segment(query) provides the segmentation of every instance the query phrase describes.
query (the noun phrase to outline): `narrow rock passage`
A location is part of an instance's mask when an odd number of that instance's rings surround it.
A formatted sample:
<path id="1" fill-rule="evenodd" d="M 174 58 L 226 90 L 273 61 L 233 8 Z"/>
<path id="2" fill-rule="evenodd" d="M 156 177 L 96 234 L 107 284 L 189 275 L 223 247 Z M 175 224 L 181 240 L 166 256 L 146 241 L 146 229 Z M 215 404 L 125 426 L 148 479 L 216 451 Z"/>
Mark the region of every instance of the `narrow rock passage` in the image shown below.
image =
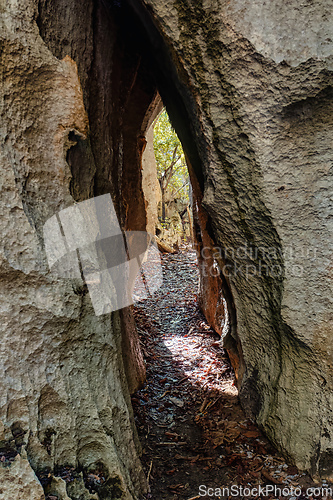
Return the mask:
<path id="1" fill-rule="evenodd" d="M 147 384 L 131 398 L 143 451 L 143 463 L 148 477 L 150 492 L 146 498 L 157 500 L 166 499 L 182 499 L 213 498 L 228 498 L 231 494 L 219 495 L 219 489 L 235 486 L 233 498 L 259 498 L 260 495 L 244 495 L 240 487 L 256 488 L 259 484 L 279 488 L 302 488 L 302 498 L 306 498 L 304 492 L 312 483 L 309 477 L 299 473 L 296 468 L 287 465 L 253 423 L 245 417 L 239 404 L 233 373 L 226 351 L 221 347 L 218 335 L 211 330 L 197 307 L 198 269 L 194 252 L 184 249 L 176 255 L 162 255 L 163 285 L 153 297 L 135 305 L 135 316 L 147 367 Z M 277 498 L 274 493 L 266 497 Z"/>

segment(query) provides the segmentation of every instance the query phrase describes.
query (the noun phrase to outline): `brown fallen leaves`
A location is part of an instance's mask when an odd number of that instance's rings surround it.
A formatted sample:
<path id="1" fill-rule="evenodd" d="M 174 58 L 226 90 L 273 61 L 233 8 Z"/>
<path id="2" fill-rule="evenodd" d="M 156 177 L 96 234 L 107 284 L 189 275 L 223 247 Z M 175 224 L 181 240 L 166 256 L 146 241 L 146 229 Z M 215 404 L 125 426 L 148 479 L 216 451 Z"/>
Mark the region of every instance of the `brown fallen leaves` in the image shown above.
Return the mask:
<path id="1" fill-rule="evenodd" d="M 191 255 L 179 254 L 163 257 L 165 276 L 163 287 L 154 298 L 148 300 L 136 307 L 136 318 L 141 342 L 144 347 L 147 370 L 147 385 L 132 398 L 138 428 L 144 450 L 143 461 L 149 476 L 150 491 L 146 500 L 195 500 L 201 498 L 198 494 L 198 484 L 214 484 L 227 487 L 233 484 L 254 486 L 267 484 L 305 486 L 308 479 L 294 467 L 285 463 L 253 422 L 246 418 L 239 404 L 233 373 L 226 353 L 217 337 L 209 328 L 195 305 L 194 296 L 197 289 L 197 275 Z"/>

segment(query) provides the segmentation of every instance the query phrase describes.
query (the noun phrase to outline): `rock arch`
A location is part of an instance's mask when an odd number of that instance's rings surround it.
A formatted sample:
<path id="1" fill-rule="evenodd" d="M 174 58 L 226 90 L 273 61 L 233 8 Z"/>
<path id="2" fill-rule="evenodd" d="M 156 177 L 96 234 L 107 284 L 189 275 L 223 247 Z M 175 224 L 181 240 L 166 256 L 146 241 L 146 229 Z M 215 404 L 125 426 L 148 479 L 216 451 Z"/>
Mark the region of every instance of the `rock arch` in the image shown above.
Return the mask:
<path id="1" fill-rule="evenodd" d="M 145 489 L 129 395 L 144 379 L 144 368 L 130 310 L 96 318 L 82 283 L 56 279 L 48 274 L 41 230 L 48 217 L 75 202 L 110 191 L 123 229 L 144 230 L 146 225 L 140 166 L 146 128 L 158 88 L 186 152 L 199 208 L 197 220 L 202 246 L 220 249 L 215 258 L 223 271 L 220 285 L 227 299 L 232 325 L 224 340 L 238 369 L 241 403 L 279 448 L 300 467 L 325 477 L 332 477 L 332 363 L 331 340 L 332 307 L 330 190 L 332 186 L 330 135 L 332 128 L 332 43 L 324 10 L 314 16 L 311 5 L 301 7 L 308 32 L 318 34 L 303 46 L 300 32 L 291 36 L 295 22 L 281 6 L 261 18 L 261 28 L 253 31 L 260 2 L 239 1 L 233 11 L 224 1 L 216 3 L 173 0 L 78 2 L 25 0 L 15 7 L 7 3 L 1 20 L 2 170 L 2 236 L 1 249 L 2 311 L 0 437 L 2 450 L 16 449 L 21 453 L 6 487 L 10 490 L 24 468 L 28 495 L 35 480 L 37 498 L 41 491 L 32 467 L 47 491 L 64 491 L 61 479 L 44 479 L 66 466 L 75 469 L 75 479 L 67 489 L 68 497 L 92 498 L 83 479 L 90 470 L 103 473 L 107 480 L 99 494 L 131 499 Z M 283 26 L 286 36 L 279 45 L 271 33 Z M 18 443 L 12 431 L 19 428 L 24 437 Z M 47 401 L 47 413 L 42 411 L 41 401 Z M 212 289 L 203 279 L 203 292 Z M 202 259 L 202 270 L 211 262 Z"/>

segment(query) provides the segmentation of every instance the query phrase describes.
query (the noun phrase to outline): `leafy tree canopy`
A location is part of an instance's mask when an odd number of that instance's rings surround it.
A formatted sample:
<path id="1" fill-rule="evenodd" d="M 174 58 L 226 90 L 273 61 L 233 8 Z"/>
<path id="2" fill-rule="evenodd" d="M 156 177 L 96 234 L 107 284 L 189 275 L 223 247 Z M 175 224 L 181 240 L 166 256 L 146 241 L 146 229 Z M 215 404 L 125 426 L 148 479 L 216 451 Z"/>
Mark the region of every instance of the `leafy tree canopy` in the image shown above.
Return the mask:
<path id="1" fill-rule="evenodd" d="M 173 197 L 188 199 L 188 173 L 184 153 L 180 142 L 176 133 L 171 124 L 166 110 L 164 109 L 157 120 L 154 127 L 154 149 L 157 166 L 157 172 L 162 192 L 162 198 L 165 198 L 166 191 Z"/>

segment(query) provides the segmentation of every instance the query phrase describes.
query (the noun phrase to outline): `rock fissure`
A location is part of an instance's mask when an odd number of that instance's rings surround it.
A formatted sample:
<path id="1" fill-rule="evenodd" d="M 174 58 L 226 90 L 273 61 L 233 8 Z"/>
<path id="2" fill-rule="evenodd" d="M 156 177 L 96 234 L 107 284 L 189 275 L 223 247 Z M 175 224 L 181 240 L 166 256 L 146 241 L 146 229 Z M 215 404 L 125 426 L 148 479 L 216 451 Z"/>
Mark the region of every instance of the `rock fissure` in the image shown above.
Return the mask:
<path id="1" fill-rule="evenodd" d="M 187 155 L 197 212 L 195 222 L 199 253 L 207 247 L 206 257 L 199 255 L 201 306 L 210 322 L 223 337 L 236 371 L 242 404 L 281 451 L 299 467 L 326 478 L 332 478 L 332 358 L 331 341 L 332 308 L 331 223 L 332 160 L 330 138 L 332 127 L 332 37 L 325 9 L 314 12 L 310 3 L 296 8 L 293 0 L 289 10 L 305 19 L 304 36 L 283 6 L 275 10 L 267 3 L 263 18 L 257 1 L 219 2 L 215 5 L 171 0 L 73 1 L 23 0 L 20 5 L 2 5 L 1 34 L 1 223 L 0 270 L 2 286 L 1 331 L 0 451 L 6 459 L 0 468 L 3 496 L 37 500 L 52 492 L 65 500 L 117 497 L 131 500 L 147 489 L 129 395 L 145 380 L 145 367 L 131 310 L 126 308 L 111 315 L 96 316 L 85 282 L 56 275 L 48 271 L 43 234 L 44 223 L 62 210 L 95 196 L 110 193 L 123 231 L 145 231 L 147 220 L 141 167 L 149 120 L 155 108 L 157 91 L 161 95 Z M 220 314 L 223 292 L 228 306 L 229 331 L 223 330 Z M 63 467 L 73 467 L 73 481 L 68 482 L 56 473 Z M 217 277 L 208 274 L 217 264 L 222 272 Z M 216 248 L 221 250 L 221 258 L 213 257 Z"/>

